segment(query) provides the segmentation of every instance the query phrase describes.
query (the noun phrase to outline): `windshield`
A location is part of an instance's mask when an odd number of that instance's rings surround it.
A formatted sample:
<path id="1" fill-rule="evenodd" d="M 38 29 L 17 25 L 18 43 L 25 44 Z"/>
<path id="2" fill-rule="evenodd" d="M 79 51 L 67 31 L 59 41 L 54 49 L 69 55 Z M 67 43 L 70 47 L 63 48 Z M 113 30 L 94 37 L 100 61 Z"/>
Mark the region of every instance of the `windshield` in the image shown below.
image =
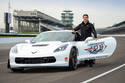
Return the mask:
<path id="1" fill-rule="evenodd" d="M 36 43 L 36 42 L 49 41 L 60 41 L 64 42 L 69 41 L 73 41 L 75 37 L 73 36 L 75 35 L 70 32 L 45 32 L 47 33 L 42 33 L 40 34 L 31 41 L 31 42 Z"/>

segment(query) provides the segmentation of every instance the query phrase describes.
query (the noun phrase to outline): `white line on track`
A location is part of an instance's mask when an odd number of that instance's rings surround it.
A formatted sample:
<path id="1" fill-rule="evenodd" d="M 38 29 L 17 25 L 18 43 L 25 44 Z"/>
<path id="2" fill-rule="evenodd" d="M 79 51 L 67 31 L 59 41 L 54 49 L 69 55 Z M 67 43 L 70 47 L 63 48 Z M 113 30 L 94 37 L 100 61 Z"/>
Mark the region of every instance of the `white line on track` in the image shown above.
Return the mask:
<path id="1" fill-rule="evenodd" d="M 105 76 L 105 75 L 110 73 L 121 68 L 125 66 L 125 64 L 123 64 L 119 66 L 108 71 L 96 76 L 89 79 L 85 81 L 84 81 L 80 83 L 87 83 L 99 78 Z"/>
<path id="2" fill-rule="evenodd" d="M 8 62 L 0 62 L 0 64 L 6 64 Z"/>

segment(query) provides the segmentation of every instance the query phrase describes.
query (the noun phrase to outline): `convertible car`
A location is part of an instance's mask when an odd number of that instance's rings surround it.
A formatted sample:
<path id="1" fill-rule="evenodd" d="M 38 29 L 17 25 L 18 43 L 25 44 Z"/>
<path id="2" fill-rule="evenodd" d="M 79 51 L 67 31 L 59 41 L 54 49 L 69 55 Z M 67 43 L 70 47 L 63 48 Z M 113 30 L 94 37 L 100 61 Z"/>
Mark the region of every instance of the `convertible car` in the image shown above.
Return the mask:
<path id="1" fill-rule="evenodd" d="M 77 65 L 81 63 L 81 62 L 89 66 L 93 66 L 93 63 L 94 65 L 96 59 L 100 59 L 107 58 L 113 55 L 114 50 L 115 52 L 116 46 L 116 42 L 115 38 L 111 37 L 99 38 L 98 40 L 94 40 L 92 37 L 88 37 L 85 41 L 81 41 L 80 35 L 78 32 L 74 33 L 73 34 L 71 30 L 61 30 L 57 31 L 49 31 L 43 32 L 41 33 L 31 40 L 25 40 L 25 43 L 21 43 L 16 45 L 11 48 L 9 55 L 8 64 L 8 68 L 10 68 L 13 72 L 20 71 L 24 70 L 24 68 L 49 67 L 65 67 L 71 70 L 76 70 L 78 66 Z"/>

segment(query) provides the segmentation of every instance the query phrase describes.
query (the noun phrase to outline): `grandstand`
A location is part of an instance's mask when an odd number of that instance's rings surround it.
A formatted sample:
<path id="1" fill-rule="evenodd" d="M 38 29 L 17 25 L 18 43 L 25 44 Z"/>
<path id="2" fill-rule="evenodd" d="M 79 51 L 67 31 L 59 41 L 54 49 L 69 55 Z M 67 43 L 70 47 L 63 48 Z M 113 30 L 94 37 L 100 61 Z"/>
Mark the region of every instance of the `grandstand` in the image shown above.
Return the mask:
<path id="1" fill-rule="evenodd" d="M 21 10 L 17 11 L 19 10 L 15 10 L 13 15 L 14 19 L 14 23 L 12 24 L 14 25 L 13 29 L 17 32 L 39 32 L 51 30 L 61 30 L 65 29 L 65 27 L 61 21 L 53 17 L 41 12 L 36 10 L 32 11 L 27 11 Z"/>
<path id="2" fill-rule="evenodd" d="M 123 21 L 121 22 L 116 24 L 110 27 L 104 28 L 106 29 L 98 30 L 96 31 L 100 34 L 125 34 L 125 21 Z"/>

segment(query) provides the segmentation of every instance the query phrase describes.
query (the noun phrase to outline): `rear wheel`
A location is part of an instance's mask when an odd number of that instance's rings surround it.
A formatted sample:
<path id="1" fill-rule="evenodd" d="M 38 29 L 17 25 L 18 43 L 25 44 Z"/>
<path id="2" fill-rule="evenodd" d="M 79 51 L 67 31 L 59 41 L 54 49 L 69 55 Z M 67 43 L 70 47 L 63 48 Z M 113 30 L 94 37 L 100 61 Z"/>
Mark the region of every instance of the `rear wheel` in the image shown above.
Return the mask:
<path id="1" fill-rule="evenodd" d="M 76 70 L 77 68 L 77 60 L 78 62 L 77 58 L 77 54 L 78 54 L 76 49 L 74 48 L 72 48 L 70 53 L 69 64 L 69 69 L 72 70 Z"/>

